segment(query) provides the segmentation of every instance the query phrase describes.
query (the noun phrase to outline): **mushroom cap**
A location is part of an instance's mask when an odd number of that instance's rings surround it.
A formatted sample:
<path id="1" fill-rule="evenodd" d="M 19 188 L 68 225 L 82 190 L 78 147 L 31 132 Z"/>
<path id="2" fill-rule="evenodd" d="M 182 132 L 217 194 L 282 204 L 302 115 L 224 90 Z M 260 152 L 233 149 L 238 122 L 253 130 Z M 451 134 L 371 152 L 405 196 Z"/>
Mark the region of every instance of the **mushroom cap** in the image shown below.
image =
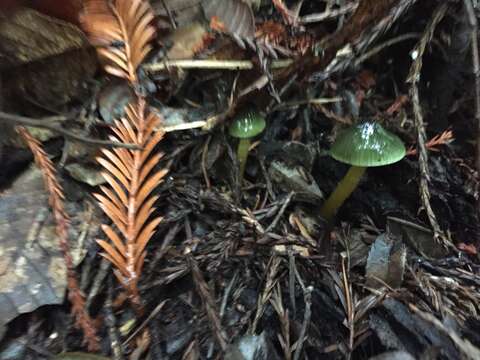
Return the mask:
<path id="1" fill-rule="evenodd" d="M 375 122 L 365 122 L 353 126 L 341 133 L 331 147 L 330 154 L 333 158 L 341 162 L 360 167 L 371 167 L 388 165 L 399 161 L 406 155 L 406 149 L 401 139 L 396 135 L 386 130 L 379 124 Z"/>
<path id="2" fill-rule="evenodd" d="M 264 129 L 266 125 L 265 119 L 258 112 L 251 110 L 239 114 L 233 121 L 229 128 L 229 132 L 230 136 L 237 138 L 250 138 L 255 136 L 261 133 Z"/>

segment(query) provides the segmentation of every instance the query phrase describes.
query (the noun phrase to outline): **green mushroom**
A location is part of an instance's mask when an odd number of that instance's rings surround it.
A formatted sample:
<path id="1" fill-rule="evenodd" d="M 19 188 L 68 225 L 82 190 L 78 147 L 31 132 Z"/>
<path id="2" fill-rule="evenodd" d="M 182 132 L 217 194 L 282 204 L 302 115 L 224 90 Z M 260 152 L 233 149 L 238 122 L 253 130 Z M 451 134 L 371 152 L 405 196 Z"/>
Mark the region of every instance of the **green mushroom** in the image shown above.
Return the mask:
<path id="1" fill-rule="evenodd" d="M 245 170 L 245 166 L 252 139 L 263 131 L 266 125 L 265 119 L 257 112 L 252 110 L 249 110 L 236 117 L 229 128 L 229 135 L 240 140 L 239 141 L 237 151 L 237 157 L 240 165 L 239 174 L 240 179 L 242 179 Z"/>
<path id="2" fill-rule="evenodd" d="M 328 221 L 332 221 L 337 211 L 356 188 L 367 167 L 372 167 L 388 165 L 399 161 L 405 156 L 406 152 L 405 146 L 400 138 L 394 134 L 386 130 L 379 124 L 375 122 L 365 122 L 351 127 L 340 134 L 332 146 L 330 154 L 333 158 L 341 162 L 351 165 L 349 170 L 323 205 L 320 211 L 321 216 Z"/>

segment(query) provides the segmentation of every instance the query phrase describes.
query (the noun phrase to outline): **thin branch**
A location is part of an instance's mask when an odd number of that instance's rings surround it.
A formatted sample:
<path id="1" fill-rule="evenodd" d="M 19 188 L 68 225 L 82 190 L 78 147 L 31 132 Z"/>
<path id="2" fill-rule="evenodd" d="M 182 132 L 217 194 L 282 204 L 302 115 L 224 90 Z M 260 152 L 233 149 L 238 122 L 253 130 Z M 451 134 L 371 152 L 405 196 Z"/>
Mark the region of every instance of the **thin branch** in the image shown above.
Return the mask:
<path id="1" fill-rule="evenodd" d="M 309 287 L 304 288 L 303 292 L 305 305 L 305 309 L 304 316 L 300 333 L 299 338 L 296 344 L 296 349 L 294 353 L 294 360 L 299 360 L 302 353 L 303 346 L 306 339 L 307 332 L 311 319 L 311 306 L 312 302 L 311 299 L 312 293 L 314 289 L 312 286 L 307 286 Z"/>
<path id="2" fill-rule="evenodd" d="M 66 116 L 56 116 L 39 119 L 35 119 L 27 117 L 6 113 L 0 111 L 0 119 L 19 125 L 28 126 L 46 129 L 60 134 L 69 140 L 81 142 L 94 145 L 109 147 L 118 147 L 130 149 L 138 149 L 138 146 L 134 144 L 114 142 L 110 141 L 98 140 L 85 137 L 66 130 L 63 128 L 52 124 L 53 122 L 64 121 L 68 119 Z"/>
<path id="3" fill-rule="evenodd" d="M 420 310 L 413 304 L 409 304 L 409 308 L 414 312 L 421 318 L 426 321 L 430 323 L 437 329 L 441 332 L 447 335 L 457 347 L 464 356 L 465 359 L 469 359 L 473 360 L 480 359 L 480 349 L 478 348 L 469 341 L 461 338 L 461 336 L 455 332 L 455 330 L 450 327 L 445 326 L 441 321 L 431 314 L 424 312 Z"/>
<path id="4" fill-rule="evenodd" d="M 169 60 L 157 63 L 153 63 L 144 65 L 143 69 L 150 72 L 162 71 L 172 67 L 187 69 L 207 69 L 230 70 L 250 70 L 255 68 L 254 62 L 247 60 L 204 60 L 186 59 L 184 60 Z M 286 68 L 294 62 L 288 58 L 284 60 L 271 61 L 270 69 Z"/>
<path id="5" fill-rule="evenodd" d="M 430 176 L 428 166 L 428 154 L 426 146 L 426 136 L 425 125 L 423 119 L 423 112 L 420 103 L 418 86 L 417 85 L 420 80 L 423 61 L 423 55 L 427 45 L 432 38 L 436 26 L 443 18 L 448 8 L 448 4 L 444 3 L 438 6 L 418 43 L 411 53 L 414 59 L 406 82 L 410 84 L 410 95 L 413 106 L 415 121 L 417 132 L 417 144 L 419 156 L 420 178 L 420 194 L 423 206 L 427 214 L 431 226 L 434 232 L 434 238 L 446 247 L 450 248 L 454 247 L 440 227 L 430 202 L 430 193 L 429 188 Z"/>
<path id="6" fill-rule="evenodd" d="M 221 320 L 218 314 L 214 298 L 206 281 L 194 257 L 188 254 L 187 257 L 192 273 L 195 286 L 205 308 L 214 335 L 223 352 L 227 349 L 227 340 L 226 335 L 221 325 Z"/>
<path id="7" fill-rule="evenodd" d="M 313 14 L 307 15 L 300 18 L 299 21 L 300 24 L 305 24 L 319 22 L 329 19 L 333 19 L 349 13 L 355 11 L 358 6 L 358 2 L 354 2 L 350 4 L 348 4 L 333 10 L 329 9 L 323 13 Z"/>
<path id="8" fill-rule="evenodd" d="M 474 8 L 471 0 L 464 0 L 464 5 L 468 16 L 468 20 L 471 28 L 471 47 L 472 55 L 473 71 L 475 78 L 475 117 L 477 124 L 477 133 L 476 156 L 476 166 L 477 174 L 480 174 L 480 60 L 479 56 L 478 33 L 478 23 Z M 477 213 L 480 214 L 480 197 L 477 201 Z"/>

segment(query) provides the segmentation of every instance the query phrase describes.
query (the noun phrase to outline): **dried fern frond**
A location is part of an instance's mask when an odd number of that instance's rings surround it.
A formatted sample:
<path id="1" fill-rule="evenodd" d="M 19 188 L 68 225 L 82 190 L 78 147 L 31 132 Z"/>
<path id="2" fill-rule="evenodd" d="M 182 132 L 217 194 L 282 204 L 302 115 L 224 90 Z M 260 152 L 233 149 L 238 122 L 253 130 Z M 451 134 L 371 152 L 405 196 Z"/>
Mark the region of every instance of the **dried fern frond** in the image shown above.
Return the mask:
<path id="1" fill-rule="evenodd" d="M 109 63 L 105 67 L 105 71 L 111 74 L 128 80 L 133 84 L 137 83 L 137 69 L 151 49 L 150 42 L 155 37 L 155 29 L 151 24 L 154 14 L 148 2 L 141 0 L 114 0 L 110 3 L 106 0 L 86 0 L 81 18 L 82 25 L 95 44 L 102 44 L 106 47 L 98 48 L 98 54 Z"/>
<path id="2" fill-rule="evenodd" d="M 33 154 L 36 163 L 42 172 L 45 186 L 50 195 L 49 202 L 52 209 L 56 225 L 56 231 L 60 241 L 60 247 L 63 254 L 67 272 L 67 283 L 69 298 L 72 305 L 72 312 L 76 321 L 76 325 L 83 330 L 89 350 L 94 351 L 99 349 L 98 340 L 93 322 L 85 308 L 85 299 L 83 294 L 79 287 L 75 272 L 73 260 L 71 256 L 68 240 L 68 234 L 69 218 L 64 208 L 63 201 L 64 197 L 63 190 L 56 177 L 56 172 L 52 163 L 43 149 L 40 143 L 23 127 L 16 127 L 17 131 L 29 147 Z"/>
<path id="3" fill-rule="evenodd" d="M 130 295 L 130 299 L 137 309 L 142 309 L 138 289 L 138 281 L 141 274 L 146 254 L 145 248 L 161 220 L 161 217 L 149 218 L 155 210 L 154 205 L 158 197 L 151 194 L 155 187 L 161 182 L 167 170 L 153 171 L 164 154 L 151 152 L 164 136 L 164 132 L 154 129 L 159 125 L 160 119 L 152 113 L 147 113 L 145 99 L 139 98 L 138 103 L 129 105 L 126 110 L 126 117 L 116 121 L 111 140 L 136 144 L 142 150 L 131 150 L 118 148 L 102 150 L 103 156 L 97 159 L 105 170 L 104 176 L 109 185 L 101 187 L 103 194 L 95 194 L 100 206 L 111 220 L 114 226 L 103 225 L 102 227 L 110 242 L 99 240 L 99 245 L 106 251 L 102 255 L 116 266 L 115 275 Z"/>

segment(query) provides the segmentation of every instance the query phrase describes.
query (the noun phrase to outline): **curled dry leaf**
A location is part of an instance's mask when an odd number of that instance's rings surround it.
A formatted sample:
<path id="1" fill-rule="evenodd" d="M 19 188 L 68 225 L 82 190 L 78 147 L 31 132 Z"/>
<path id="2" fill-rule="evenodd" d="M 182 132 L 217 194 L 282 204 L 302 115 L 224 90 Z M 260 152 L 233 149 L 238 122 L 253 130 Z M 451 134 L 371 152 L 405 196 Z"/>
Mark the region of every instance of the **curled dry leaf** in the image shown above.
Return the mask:
<path id="1" fill-rule="evenodd" d="M 255 21 L 253 12 L 250 6 L 246 3 L 240 0 L 208 0 L 203 2 L 204 10 L 208 20 L 215 26 L 214 30 L 226 32 L 240 39 L 253 39 L 255 32 Z"/>
<path id="2" fill-rule="evenodd" d="M 201 51 L 208 42 L 211 36 L 203 25 L 198 22 L 193 23 L 179 28 L 175 30 L 168 40 L 172 45 L 167 55 L 168 59 L 188 59 L 193 57 L 197 52 Z"/>

